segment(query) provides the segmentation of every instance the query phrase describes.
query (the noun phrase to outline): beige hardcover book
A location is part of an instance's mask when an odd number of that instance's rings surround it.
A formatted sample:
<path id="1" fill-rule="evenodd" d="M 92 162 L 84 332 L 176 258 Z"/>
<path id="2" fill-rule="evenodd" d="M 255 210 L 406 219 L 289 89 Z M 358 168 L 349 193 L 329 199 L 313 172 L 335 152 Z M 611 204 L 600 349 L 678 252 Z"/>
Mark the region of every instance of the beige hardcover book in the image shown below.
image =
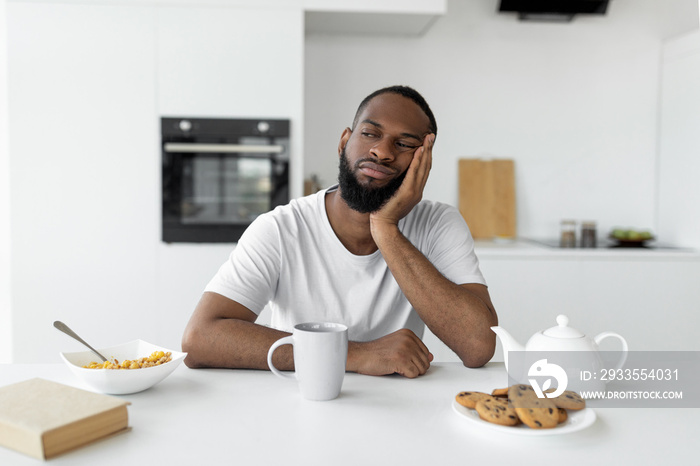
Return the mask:
<path id="1" fill-rule="evenodd" d="M 128 415 L 127 406 L 131 403 L 116 397 L 94 393 L 43 379 L 35 378 L 0 388 L 0 445 L 7 447 L 39 459 L 47 459 L 97 440 L 128 429 Z"/>

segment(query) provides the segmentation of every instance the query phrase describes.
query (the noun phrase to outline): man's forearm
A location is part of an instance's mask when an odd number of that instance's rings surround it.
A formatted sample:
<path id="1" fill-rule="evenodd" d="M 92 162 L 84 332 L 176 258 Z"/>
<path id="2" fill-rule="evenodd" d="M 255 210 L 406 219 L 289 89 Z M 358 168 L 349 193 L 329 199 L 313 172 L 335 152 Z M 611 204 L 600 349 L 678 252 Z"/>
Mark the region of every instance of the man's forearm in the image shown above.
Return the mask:
<path id="1" fill-rule="evenodd" d="M 204 292 L 184 332 L 182 343 L 183 351 L 189 353 L 184 362 L 190 368 L 211 367 L 257 369 L 268 369 L 267 354 L 274 342 L 288 335 L 288 333 L 256 324 L 257 315 L 235 301 L 213 292 Z M 419 338 L 410 330 L 402 329 L 373 341 L 363 342 L 349 342 L 346 370 L 355 372 L 376 375 L 399 373 L 411 378 L 422 374 L 428 369 L 432 356 Z M 273 362 L 278 369 L 289 370 L 294 368 L 292 345 L 283 345 L 274 351 Z"/>
<path id="2" fill-rule="evenodd" d="M 421 252 L 403 236 L 396 225 L 386 224 L 373 224 L 372 229 L 373 237 L 395 279 L 409 301 L 433 333 L 450 347 L 462 360 L 467 366 L 476 367 L 483 365 L 492 357 L 495 346 L 495 336 L 489 327 L 498 323 L 487 293 L 483 298 L 463 286 L 458 285 L 445 278 Z"/>
<path id="3" fill-rule="evenodd" d="M 269 369 L 267 362 L 267 353 L 272 344 L 279 339 L 290 334 L 243 320 L 219 318 L 204 325 L 189 326 L 183 338 L 183 351 L 188 352 L 185 362 L 189 367 L 207 367 L 257 369 Z M 285 345 L 275 350 L 273 362 L 279 370 L 293 370 L 293 354 L 291 346 Z"/>
<path id="4" fill-rule="evenodd" d="M 257 369 L 268 370 L 267 353 L 274 342 L 289 334 L 239 319 L 220 319 L 213 326 L 207 326 L 205 330 L 189 326 L 183 339 L 183 350 L 189 353 L 184 362 L 191 368 L 217 367 L 222 368 Z M 403 329 L 376 340 L 368 342 L 349 342 L 346 371 L 375 375 L 398 373 L 408 377 L 416 377 L 426 372 L 432 357 L 417 336 L 407 329 Z M 275 350 L 272 363 L 280 370 L 294 370 L 293 351 L 292 345 L 283 345 Z"/>
<path id="5" fill-rule="evenodd" d="M 182 345 L 184 351 L 189 353 L 184 363 L 191 368 L 202 368 L 211 367 L 239 369 L 269 369 L 267 362 L 267 353 L 274 342 L 289 334 L 244 320 L 232 318 L 218 318 L 204 324 L 191 322 L 185 332 Z M 377 375 L 382 375 L 397 372 L 410 377 L 415 377 L 425 372 L 429 365 L 428 351 L 413 333 L 405 329 L 371 342 L 349 342 L 346 371 Z M 280 370 L 294 370 L 293 351 L 292 345 L 283 345 L 275 350 L 272 363 Z"/>

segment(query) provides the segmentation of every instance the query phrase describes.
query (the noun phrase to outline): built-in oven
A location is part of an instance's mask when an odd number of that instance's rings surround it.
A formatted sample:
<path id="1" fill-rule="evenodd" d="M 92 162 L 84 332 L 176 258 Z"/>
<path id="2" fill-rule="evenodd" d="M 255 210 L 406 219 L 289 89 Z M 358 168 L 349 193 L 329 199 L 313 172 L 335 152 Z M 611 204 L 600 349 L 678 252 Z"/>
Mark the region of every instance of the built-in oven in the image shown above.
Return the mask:
<path id="1" fill-rule="evenodd" d="M 273 119 L 229 119 L 162 117 L 161 122 L 162 150 L 162 241 L 167 242 L 236 242 L 247 227 L 257 216 L 289 202 L 289 120 Z"/>

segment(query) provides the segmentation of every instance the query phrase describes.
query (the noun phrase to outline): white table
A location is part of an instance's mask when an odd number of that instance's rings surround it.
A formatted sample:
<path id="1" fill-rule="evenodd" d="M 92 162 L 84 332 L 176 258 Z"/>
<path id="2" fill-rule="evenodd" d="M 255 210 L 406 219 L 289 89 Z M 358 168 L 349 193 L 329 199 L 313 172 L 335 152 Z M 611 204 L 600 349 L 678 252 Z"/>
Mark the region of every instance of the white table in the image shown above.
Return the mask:
<path id="1" fill-rule="evenodd" d="M 268 465 L 284 463 L 306 465 L 366 465 L 539 464 L 697 464 L 697 437 L 700 430 L 699 409 L 597 409 L 597 421 L 587 429 L 565 435 L 533 437 L 497 433 L 466 421 L 452 410 L 452 399 L 461 390 L 488 391 L 508 384 L 502 363 L 490 363 L 481 369 L 468 369 L 457 363 L 440 363 L 432 366 L 427 374 L 414 380 L 396 376 L 374 377 L 347 373 L 340 398 L 326 403 L 302 400 L 294 382 L 280 379 L 267 371 L 221 370 L 192 370 L 182 366 L 161 383 L 142 393 L 122 396 L 132 402 L 129 413 L 132 430 L 50 460 L 49 464 L 90 465 Z M 24 365 L 0 365 L 0 386 L 35 377 L 40 377 L 82 388 L 86 388 L 61 364 Z M 35 465 L 41 462 L 4 448 L 0 448 L 0 466 Z"/>

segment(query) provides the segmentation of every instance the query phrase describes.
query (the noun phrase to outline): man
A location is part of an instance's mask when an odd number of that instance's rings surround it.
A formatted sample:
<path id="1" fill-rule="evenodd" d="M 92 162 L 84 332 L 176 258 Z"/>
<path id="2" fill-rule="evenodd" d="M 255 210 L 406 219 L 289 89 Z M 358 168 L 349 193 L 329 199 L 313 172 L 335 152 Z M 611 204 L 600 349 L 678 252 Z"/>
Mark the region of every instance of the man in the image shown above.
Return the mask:
<path id="1" fill-rule="evenodd" d="M 183 335 L 183 351 L 189 352 L 185 362 L 189 367 L 218 367 L 268 369 L 266 355 L 273 342 L 291 332 L 295 324 L 307 321 L 333 321 L 349 325 L 347 370 L 370 375 L 399 374 L 412 378 L 426 373 L 433 357 L 421 340 L 425 324 L 460 357 L 467 367 L 479 367 L 489 361 L 495 351 L 495 336 L 489 327 L 497 324 L 497 318 L 473 251 L 473 241 L 466 224 L 455 208 L 421 200 L 432 162 L 432 151 L 437 130 L 433 113 L 421 95 L 406 86 L 395 86 L 378 90 L 366 98 L 359 106 L 352 127 L 343 130 L 338 149 L 340 160 L 339 185 L 298 200 L 259 217 L 246 231 L 228 260 L 209 283 Z M 284 345 L 274 353 L 274 365 L 281 369 L 293 369 L 292 346 Z M 273 328 L 254 324 L 258 314 L 270 302 Z"/>

